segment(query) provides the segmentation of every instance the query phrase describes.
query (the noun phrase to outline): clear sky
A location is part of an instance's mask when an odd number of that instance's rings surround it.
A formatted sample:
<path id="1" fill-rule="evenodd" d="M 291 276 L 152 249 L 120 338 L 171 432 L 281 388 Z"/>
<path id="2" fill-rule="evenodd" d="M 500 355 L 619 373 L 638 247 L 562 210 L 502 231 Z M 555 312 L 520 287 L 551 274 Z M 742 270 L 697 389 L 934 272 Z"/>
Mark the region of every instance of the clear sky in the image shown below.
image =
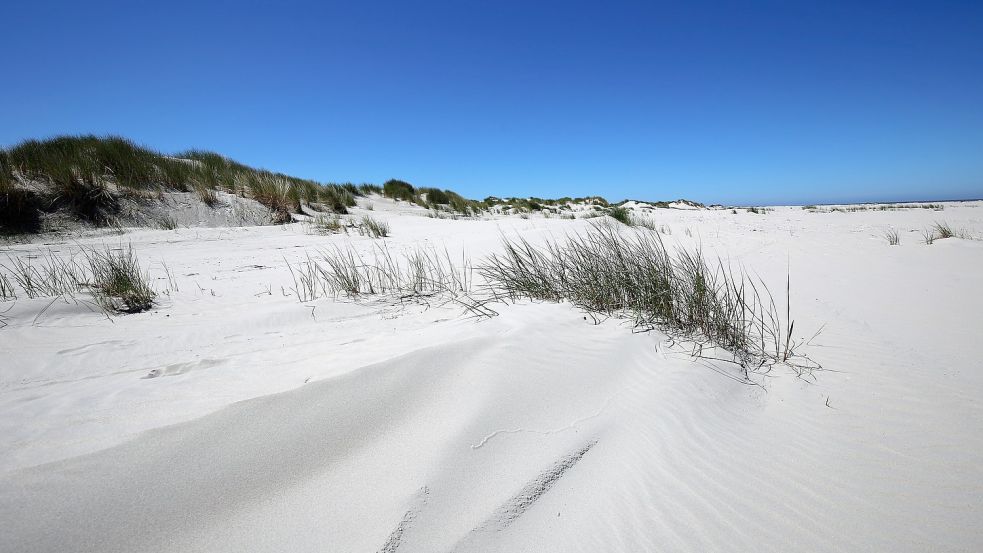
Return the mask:
<path id="1" fill-rule="evenodd" d="M 65 133 L 120 134 L 167 153 L 192 147 L 214 150 L 248 164 L 324 181 L 380 182 L 395 176 L 419 185 L 451 188 L 467 196 L 508 195 L 551 197 L 601 194 L 613 200 L 688 198 L 704 202 L 734 204 L 965 198 L 983 197 L 983 2 L 783 2 L 381 2 L 350 0 L 343 2 L 8 2 L 2 10 L 3 76 L 0 86 L 0 145 Z"/>

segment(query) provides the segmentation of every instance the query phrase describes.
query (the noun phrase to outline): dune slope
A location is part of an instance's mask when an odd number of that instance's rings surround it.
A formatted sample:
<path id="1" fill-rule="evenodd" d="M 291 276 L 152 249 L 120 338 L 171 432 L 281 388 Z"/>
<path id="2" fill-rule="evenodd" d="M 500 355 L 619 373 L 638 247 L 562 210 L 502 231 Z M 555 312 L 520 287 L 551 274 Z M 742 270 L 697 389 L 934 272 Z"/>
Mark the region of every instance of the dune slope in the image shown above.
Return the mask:
<path id="1" fill-rule="evenodd" d="M 8 312 L 0 337 L 0 509 L 0 551 L 733 551 L 976 550 L 982 545 L 977 523 L 983 513 L 983 371 L 975 338 L 983 334 L 983 241 L 947 238 L 928 247 L 910 236 L 940 215 L 922 211 L 823 214 L 779 207 L 763 215 L 704 210 L 658 210 L 649 215 L 672 230 L 665 240 L 723 255 L 780 285 L 790 276 L 799 350 L 825 367 L 808 379 L 780 366 L 743 384 L 734 365 L 697 359 L 660 332 L 636 333 L 616 318 L 596 322 L 568 304 L 497 304 L 498 317 L 481 320 L 462 317 L 460 307 L 432 302 L 296 300 L 287 266 L 319 248 L 339 244 L 369 252 L 379 241 L 357 236 L 307 234 L 302 226 L 131 232 L 123 237 L 160 278 L 164 260 L 180 286 L 152 312 L 108 319 L 77 304 L 57 303 L 36 316 L 50 300 L 19 300 Z M 501 234 L 519 233 L 533 241 L 589 229 L 589 222 L 536 218 L 456 221 L 422 218 L 411 209 L 376 200 L 372 215 L 390 222 L 394 251 L 424 242 L 479 257 L 495 249 Z M 945 219 L 973 233 L 983 231 L 983 203 L 946 206 Z M 102 244 L 120 237 L 90 236 L 48 245 L 63 253 L 79 244 Z M 888 246 L 880 233 L 889 226 L 907 229 L 901 246 Z M 34 255 L 40 245 L 7 245 L 7 255 Z"/>

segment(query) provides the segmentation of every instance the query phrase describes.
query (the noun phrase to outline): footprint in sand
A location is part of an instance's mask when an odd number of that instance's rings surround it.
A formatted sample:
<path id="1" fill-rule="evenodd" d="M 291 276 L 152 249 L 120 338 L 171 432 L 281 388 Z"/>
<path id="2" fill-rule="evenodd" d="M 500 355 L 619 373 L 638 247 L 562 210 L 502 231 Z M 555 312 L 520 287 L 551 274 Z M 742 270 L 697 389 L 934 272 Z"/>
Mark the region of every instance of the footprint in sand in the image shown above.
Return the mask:
<path id="1" fill-rule="evenodd" d="M 162 367 L 151 369 L 147 375 L 140 378 L 144 379 L 151 379 L 163 376 L 174 376 L 187 373 L 193 370 L 206 369 L 226 363 L 226 359 L 203 359 L 198 361 L 192 362 L 175 363 Z"/>

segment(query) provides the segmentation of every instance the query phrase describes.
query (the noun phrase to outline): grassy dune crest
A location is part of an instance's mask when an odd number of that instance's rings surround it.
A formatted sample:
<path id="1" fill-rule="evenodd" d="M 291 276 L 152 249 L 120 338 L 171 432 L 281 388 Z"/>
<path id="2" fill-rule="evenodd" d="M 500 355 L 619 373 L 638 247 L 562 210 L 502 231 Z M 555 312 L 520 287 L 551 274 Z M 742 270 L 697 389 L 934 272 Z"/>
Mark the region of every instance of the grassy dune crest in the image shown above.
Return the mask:
<path id="1" fill-rule="evenodd" d="M 26 140 L 8 149 L 0 149 L 0 233 L 38 232 L 42 213 L 64 211 L 79 219 L 98 225 L 111 224 L 118 211 L 121 197 L 140 199 L 159 197 L 164 192 L 194 192 L 209 207 L 220 203 L 217 191 L 257 200 L 269 209 L 273 222 L 289 222 L 292 214 L 300 212 L 302 203 L 337 213 L 343 213 L 356 204 L 355 197 L 376 189 L 371 185 L 321 183 L 246 165 L 216 153 L 202 150 L 190 150 L 169 155 L 140 146 L 124 137 L 84 135 L 80 136 L 61 136 L 44 140 Z"/>

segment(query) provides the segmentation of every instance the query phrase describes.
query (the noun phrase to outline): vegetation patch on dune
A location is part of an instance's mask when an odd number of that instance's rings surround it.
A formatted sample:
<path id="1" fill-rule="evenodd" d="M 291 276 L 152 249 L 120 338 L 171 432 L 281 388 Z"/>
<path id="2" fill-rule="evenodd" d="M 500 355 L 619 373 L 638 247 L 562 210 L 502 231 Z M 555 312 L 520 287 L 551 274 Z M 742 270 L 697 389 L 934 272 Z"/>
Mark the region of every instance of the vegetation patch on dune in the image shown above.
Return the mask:
<path id="1" fill-rule="evenodd" d="M 135 313 L 148 310 L 153 306 L 157 294 L 148 275 L 142 271 L 138 258 L 130 246 L 114 248 L 106 247 L 102 249 L 85 247 L 66 256 L 60 256 L 50 251 L 33 259 L 29 258 L 9 257 L 6 262 L 0 262 L 0 301 L 14 301 L 23 295 L 30 299 L 43 298 L 62 298 L 79 302 L 79 294 L 87 292 L 96 306 L 105 313 Z"/>
<path id="2" fill-rule="evenodd" d="M 936 211 L 943 211 L 945 207 L 941 204 L 935 203 L 894 203 L 890 204 L 854 205 L 823 207 L 815 205 L 808 205 L 802 206 L 802 209 L 812 213 L 851 213 L 875 211 L 900 211 L 914 209 L 922 209 Z"/>
<path id="3" fill-rule="evenodd" d="M 704 346 L 721 348 L 746 370 L 785 362 L 804 371 L 809 369 L 790 362 L 797 347 L 791 336 L 794 326 L 787 303 L 790 286 L 786 281 L 786 308 L 782 310 L 766 284 L 722 263 L 707 260 L 700 250 L 667 250 L 657 232 L 640 231 L 605 223 L 595 224 L 590 232 L 552 241 L 538 247 L 521 238 L 503 241 L 503 252 L 494 254 L 474 267 L 479 279 L 472 278 L 471 263 L 463 256 L 459 264 L 448 254 L 419 249 L 398 257 L 383 246 L 367 257 L 351 249 L 325 250 L 297 266 L 290 266 L 298 299 L 307 301 L 321 297 L 387 295 L 407 298 L 446 293 L 474 315 L 493 316 L 492 303 L 524 299 L 571 303 L 591 314 L 629 319 L 637 329 L 661 328 L 671 336 L 688 341 L 701 351 Z"/>
<path id="4" fill-rule="evenodd" d="M 320 251 L 295 267 L 288 265 L 294 280 L 294 291 L 300 301 L 308 301 L 323 297 L 357 297 L 371 295 L 393 295 L 405 297 L 442 293 L 459 294 L 471 291 L 473 280 L 473 268 L 465 258 L 458 264 L 446 250 L 440 251 L 433 248 L 419 247 L 396 255 L 385 245 L 374 248 L 371 254 L 364 256 L 350 248 L 344 249 L 338 248 Z"/>
<path id="5" fill-rule="evenodd" d="M 383 188 L 370 184 L 324 183 L 248 166 L 213 152 L 195 149 L 168 155 L 138 145 L 122 137 L 85 135 L 81 136 L 62 136 L 44 140 L 26 140 L 8 149 L 0 149 L 0 233 L 9 234 L 39 232 L 42 228 L 41 220 L 46 213 L 65 212 L 78 219 L 99 226 L 114 224 L 123 198 L 136 201 L 160 198 L 164 192 L 193 192 L 203 204 L 213 208 L 221 204 L 219 191 L 255 200 L 269 209 L 271 222 L 288 223 L 306 205 L 321 211 L 343 214 L 356 205 L 356 196 L 383 192 Z M 461 197 L 453 194 L 452 203 Z"/>
<path id="6" fill-rule="evenodd" d="M 596 225 L 593 232 L 548 242 L 542 247 L 536 247 L 523 239 L 504 241 L 504 253 L 492 255 L 478 270 L 490 286 L 514 299 L 523 298 L 552 301 L 568 301 L 592 313 L 630 318 L 636 327 L 658 327 L 672 335 L 723 348 L 742 366 L 749 367 L 788 361 L 795 349 L 791 337 L 794 323 L 788 310 L 782 313 L 766 283 L 734 271 L 720 260 L 712 264 L 697 250 L 667 250 L 657 233 L 638 232 L 624 233 L 611 226 Z"/>

